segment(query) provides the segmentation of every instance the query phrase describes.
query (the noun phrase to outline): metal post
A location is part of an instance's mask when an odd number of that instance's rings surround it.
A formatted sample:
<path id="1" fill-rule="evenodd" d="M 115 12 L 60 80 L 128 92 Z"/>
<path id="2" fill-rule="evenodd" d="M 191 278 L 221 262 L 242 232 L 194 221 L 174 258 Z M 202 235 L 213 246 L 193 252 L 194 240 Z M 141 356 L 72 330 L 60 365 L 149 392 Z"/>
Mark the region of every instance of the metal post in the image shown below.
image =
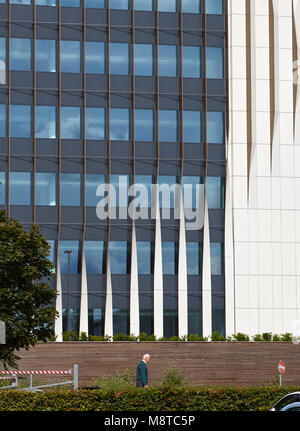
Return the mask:
<path id="1" fill-rule="evenodd" d="M 68 276 L 67 289 L 68 287 L 67 296 L 67 331 L 69 331 L 71 330 L 70 325 L 70 256 L 72 252 L 72 250 L 65 250 L 64 253 L 67 254 L 68 260 Z"/>
<path id="2" fill-rule="evenodd" d="M 282 375 L 280 372 L 279 377 L 279 384 L 281 388 L 282 385 Z"/>
<path id="3" fill-rule="evenodd" d="M 74 364 L 73 371 L 73 390 L 77 390 L 78 388 L 78 364 Z"/>
<path id="4" fill-rule="evenodd" d="M 34 375 L 30 374 L 30 387 L 29 385 L 30 389 L 32 389 L 33 385 L 33 376 Z"/>

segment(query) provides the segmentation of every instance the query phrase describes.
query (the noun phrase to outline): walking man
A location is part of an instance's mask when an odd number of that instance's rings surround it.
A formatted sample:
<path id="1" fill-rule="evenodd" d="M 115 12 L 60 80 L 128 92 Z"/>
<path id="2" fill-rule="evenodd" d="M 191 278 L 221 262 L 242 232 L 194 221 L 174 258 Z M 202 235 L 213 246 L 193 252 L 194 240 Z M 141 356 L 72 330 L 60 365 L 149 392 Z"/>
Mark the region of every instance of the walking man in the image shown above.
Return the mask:
<path id="1" fill-rule="evenodd" d="M 148 375 L 147 364 L 150 360 L 150 356 L 148 353 L 143 355 L 143 358 L 139 363 L 137 367 L 136 374 L 136 386 L 139 387 L 148 387 Z"/>

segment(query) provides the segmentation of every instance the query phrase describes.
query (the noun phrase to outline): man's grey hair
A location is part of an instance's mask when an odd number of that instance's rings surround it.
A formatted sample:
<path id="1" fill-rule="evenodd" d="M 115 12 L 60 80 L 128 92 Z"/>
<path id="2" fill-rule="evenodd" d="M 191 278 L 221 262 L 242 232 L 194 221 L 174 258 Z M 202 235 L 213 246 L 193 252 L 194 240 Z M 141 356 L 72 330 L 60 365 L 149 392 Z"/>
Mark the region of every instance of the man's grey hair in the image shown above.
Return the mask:
<path id="1" fill-rule="evenodd" d="M 151 356 L 147 353 L 143 355 L 143 359 L 145 359 Z"/>

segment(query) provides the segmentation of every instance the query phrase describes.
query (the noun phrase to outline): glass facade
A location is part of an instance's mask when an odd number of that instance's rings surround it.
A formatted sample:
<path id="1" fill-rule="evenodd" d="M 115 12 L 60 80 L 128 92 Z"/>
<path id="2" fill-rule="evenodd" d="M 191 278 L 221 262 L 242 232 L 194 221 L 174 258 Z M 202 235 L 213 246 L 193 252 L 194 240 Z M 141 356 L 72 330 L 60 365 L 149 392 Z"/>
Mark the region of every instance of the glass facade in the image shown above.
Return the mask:
<path id="1" fill-rule="evenodd" d="M 56 254 L 60 264 L 51 281 L 51 287 L 56 288 L 58 270 L 61 274 L 63 329 L 79 330 L 81 299 L 80 283 L 85 263 L 88 303 L 86 327 L 91 335 L 104 335 L 108 265 L 111 273 L 113 333 L 130 333 L 131 314 L 130 303 L 131 263 L 134 249 L 132 245 L 132 222 L 126 214 L 123 220 L 99 220 L 96 209 L 102 197 L 96 195 L 99 186 L 109 183 L 115 187 L 116 199 L 109 202 L 117 215 L 132 202 L 133 197 L 127 197 L 130 186 L 135 183 L 141 185 L 139 208 L 148 211 L 148 220 L 136 220 L 136 252 L 139 294 L 139 330 L 151 334 L 154 330 L 155 309 L 154 302 L 154 275 L 160 265 L 154 265 L 157 248 L 155 232 L 156 220 L 151 217 L 151 185 L 158 183 L 162 188 L 159 194 L 160 215 L 166 209 L 174 216 L 176 205 L 173 185 L 178 184 L 188 185 L 184 192 L 184 209 L 200 208 L 197 185 L 205 186 L 209 212 L 213 329 L 221 332 L 225 330 L 224 223 L 226 164 L 225 145 L 227 97 L 226 76 L 226 0 L 206 0 L 206 12 L 209 16 L 204 29 L 203 0 L 135 0 L 134 4 L 128 0 L 110 0 L 110 12 L 106 0 L 86 0 L 85 22 L 81 18 L 82 0 L 11 0 L 13 12 L 8 23 L 8 1 L 0 0 L 0 13 L 3 23 L 0 41 L 0 71 L 6 69 L 8 78 L 0 90 L 0 208 L 27 225 L 39 224 L 51 247 L 50 258 L 56 263 Z M 163 280 L 163 297 L 162 336 L 170 337 L 178 334 L 179 221 L 162 218 L 160 225 Z M 195 232 L 186 230 L 186 282 L 183 287 L 187 294 L 188 333 L 202 334 L 202 284 L 203 228 Z M 33 19 L 29 13 L 25 26 L 17 20 L 18 13 L 32 10 L 32 4 L 37 4 L 35 41 L 33 37 Z M 156 8 L 160 12 L 158 21 L 154 21 Z M 131 31 L 132 17 L 135 23 L 135 32 Z M 206 69 L 207 91 L 204 83 Z M 59 2 L 63 10 L 58 13 Z M 165 192 L 171 187 L 171 195 Z M 204 111 L 207 105 L 207 118 Z"/>

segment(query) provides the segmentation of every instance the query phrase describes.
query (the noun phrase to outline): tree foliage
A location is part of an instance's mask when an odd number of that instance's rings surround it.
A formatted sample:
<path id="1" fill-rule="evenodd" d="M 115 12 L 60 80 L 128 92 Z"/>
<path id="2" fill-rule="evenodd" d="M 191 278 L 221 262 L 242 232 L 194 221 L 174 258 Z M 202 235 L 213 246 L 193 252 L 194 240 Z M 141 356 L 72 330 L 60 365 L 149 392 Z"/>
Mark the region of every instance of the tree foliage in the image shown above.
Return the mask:
<path id="1" fill-rule="evenodd" d="M 1 211 L 0 216 L 0 319 L 6 323 L 6 345 L 0 345 L 0 360 L 5 368 L 12 367 L 17 367 L 17 360 L 21 359 L 14 353 L 22 348 L 28 349 L 39 341 L 46 341 L 52 332 L 53 322 L 57 313 L 52 305 L 57 293 L 51 289 L 46 281 L 52 276 L 53 264 L 48 260 L 49 250 L 49 245 L 37 226 L 33 225 L 29 232 L 25 231 L 22 224 L 6 217 L 5 212 Z"/>

